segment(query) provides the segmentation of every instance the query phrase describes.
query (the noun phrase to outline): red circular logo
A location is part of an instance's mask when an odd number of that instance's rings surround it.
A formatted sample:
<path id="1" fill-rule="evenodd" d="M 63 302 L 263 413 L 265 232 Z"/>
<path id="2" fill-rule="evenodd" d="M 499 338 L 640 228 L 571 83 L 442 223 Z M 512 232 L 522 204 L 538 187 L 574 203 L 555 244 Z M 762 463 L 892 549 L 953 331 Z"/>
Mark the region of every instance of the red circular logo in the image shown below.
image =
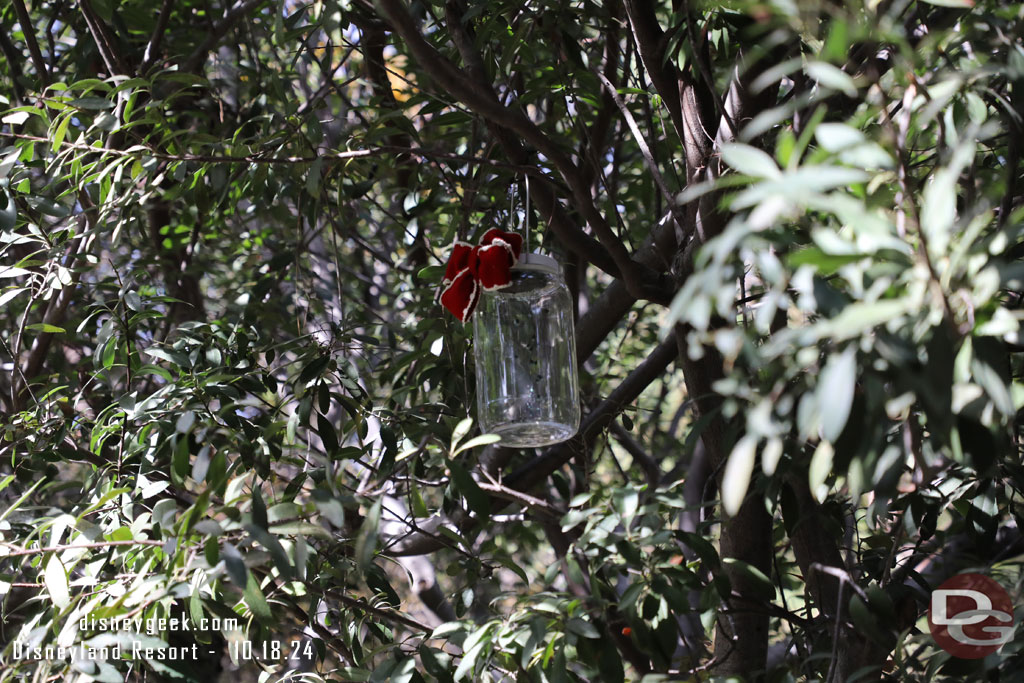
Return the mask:
<path id="1" fill-rule="evenodd" d="M 953 656 L 965 659 L 979 659 L 995 652 L 1013 637 L 1014 625 L 1013 603 L 1009 595 L 997 582 L 987 576 L 975 573 L 966 573 L 953 576 L 932 593 L 928 616 L 930 631 L 937 644 Z"/>

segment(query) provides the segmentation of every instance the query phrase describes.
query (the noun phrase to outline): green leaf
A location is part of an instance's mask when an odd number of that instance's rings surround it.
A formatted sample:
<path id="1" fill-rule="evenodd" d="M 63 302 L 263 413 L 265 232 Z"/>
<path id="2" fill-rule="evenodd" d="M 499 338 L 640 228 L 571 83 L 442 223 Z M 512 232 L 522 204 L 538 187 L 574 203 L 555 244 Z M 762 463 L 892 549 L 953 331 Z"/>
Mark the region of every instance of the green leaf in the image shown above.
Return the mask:
<path id="1" fill-rule="evenodd" d="M 142 303 L 140 295 L 136 292 L 130 291 L 125 293 L 124 298 L 125 305 L 131 310 L 136 311 L 140 311 L 142 308 Z"/>
<path id="2" fill-rule="evenodd" d="M 846 424 L 853 402 L 856 377 L 856 344 L 851 344 L 840 354 L 830 356 L 820 376 L 818 388 L 818 404 L 822 413 L 821 417 L 822 435 L 830 442 L 835 443 Z"/>
<path id="3" fill-rule="evenodd" d="M 334 537 L 325 529 L 320 525 L 308 522 L 295 521 L 280 524 L 272 522 L 269 531 L 274 534 L 288 536 L 313 536 L 327 540 L 332 540 Z"/>
<path id="4" fill-rule="evenodd" d="M 811 459 L 809 467 L 809 482 L 811 493 L 819 503 L 823 503 L 827 496 L 829 488 L 827 479 L 832 470 L 834 454 L 834 449 L 830 441 L 822 440 L 818 445 Z"/>
<path id="5" fill-rule="evenodd" d="M 471 509 L 482 519 L 487 519 L 490 515 L 490 498 L 479 486 L 467 470 L 456 461 L 452 460 L 448 464 L 455 487 L 465 498 Z"/>
<path id="6" fill-rule="evenodd" d="M 323 163 L 323 158 L 317 157 L 311 164 L 306 177 L 305 189 L 310 196 L 314 197 L 319 197 L 320 186 Z"/>
<path id="7" fill-rule="evenodd" d="M 63 328 L 47 323 L 33 323 L 25 326 L 25 329 L 45 333 L 63 333 L 67 331 Z"/>
<path id="8" fill-rule="evenodd" d="M 379 498 L 371 507 L 364 519 L 357 538 L 354 552 L 357 565 L 363 572 L 371 565 L 376 551 L 382 503 Z"/>
<path id="9" fill-rule="evenodd" d="M 248 571 L 241 555 L 235 546 L 229 543 L 225 543 L 221 549 L 221 557 L 223 558 L 228 575 L 235 584 L 242 587 L 246 586 L 248 581 Z"/>
<path id="10" fill-rule="evenodd" d="M 281 544 L 279 540 L 262 528 L 255 525 L 246 525 L 244 528 L 268 551 L 273 559 L 281 577 L 287 580 L 294 578 L 295 574 L 294 569 L 284 548 Z"/>
<path id="11" fill-rule="evenodd" d="M 29 290 L 22 288 L 14 288 L 3 293 L 0 297 L 0 307 L 2 307 L 22 293 Z"/>
<path id="12" fill-rule="evenodd" d="M 252 507 L 251 512 L 254 525 L 261 529 L 267 530 L 268 526 L 268 519 L 266 506 L 262 498 L 261 491 L 258 486 L 254 486 L 252 494 Z"/>
<path id="13" fill-rule="evenodd" d="M 332 455 L 337 454 L 340 448 L 335 428 L 327 418 L 320 413 L 316 413 L 316 430 L 322 441 L 327 454 Z"/>
<path id="14" fill-rule="evenodd" d="M 920 226 L 928 239 L 928 247 L 931 257 L 937 259 L 945 257 L 956 218 L 957 186 L 959 177 L 965 168 L 973 161 L 976 151 L 976 146 L 973 140 L 968 139 L 957 146 L 948 166 L 938 170 L 926 185 L 921 199 Z"/>
<path id="15" fill-rule="evenodd" d="M 467 417 L 460 421 L 456 426 L 452 433 L 451 442 L 451 447 L 453 453 L 460 442 L 471 429 L 473 422 L 472 418 Z"/>
<path id="16" fill-rule="evenodd" d="M 723 510 L 727 515 L 732 516 L 737 514 L 744 500 L 753 473 L 758 439 L 752 435 L 744 435 L 735 445 L 729 457 L 723 474 L 721 494 Z"/>
<path id="17" fill-rule="evenodd" d="M 459 681 L 475 671 L 476 662 L 485 647 L 490 644 L 491 632 L 489 625 L 485 625 L 482 629 L 474 633 L 468 638 L 464 644 L 466 649 L 462 659 L 454 674 L 454 681 Z"/>
<path id="18" fill-rule="evenodd" d="M 939 172 L 933 178 L 931 182 L 926 185 L 922 197 L 920 220 L 921 228 L 932 241 L 941 240 L 940 244 L 933 245 L 929 242 L 929 248 L 933 250 L 933 254 L 941 253 L 948 241 L 948 234 L 954 223 L 956 215 L 956 178 L 948 172 Z"/>
<path id="19" fill-rule="evenodd" d="M 20 507 L 20 506 L 35 490 L 39 486 L 44 482 L 44 478 L 39 478 L 12 504 L 6 506 L 0 514 L 0 522 L 3 522 L 9 515 Z"/>
<path id="20" fill-rule="evenodd" d="M 773 475 L 783 454 L 783 440 L 776 435 L 768 439 L 762 451 L 761 457 L 762 469 L 767 476 Z"/>
<path id="21" fill-rule="evenodd" d="M 820 273 L 824 275 L 831 275 L 837 271 L 843 266 L 863 259 L 864 255 L 859 253 L 842 255 L 826 254 L 819 246 L 812 246 L 796 250 L 786 256 L 786 264 L 794 270 L 803 265 L 811 265 Z"/>
<path id="22" fill-rule="evenodd" d="M 5 180 L 21 155 L 22 150 L 20 148 L 16 148 L 4 157 L 0 162 L 0 181 Z"/>
<path id="23" fill-rule="evenodd" d="M 614 491 L 612 497 L 613 509 L 625 520 L 631 520 L 635 515 L 639 506 L 639 493 L 636 488 L 621 488 Z"/>
<path id="24" fill-rule="evenodd" d="M 192 366 L 187 355 L 179 352 L 158 348 L 146 348 L 145 353 L 152 356 L 169 362 L 174 366 L 183 368 Z"/>
<path id="25" fill-rule="evenodd" d="M 27 270 L 27 269 L 11 266 L 0 268 L 0 278 L 4 278 L 23 277 L 31 275 L 31 271 Z"/>
<path id="26" fill-rule="evenodd" d="M 500 435 L 496 434 L 484 434 L 476 436 L 458 447 L 453 455 L 457 455 L 462 452 L 477 447 L 487 445 L 499 442 L 501 439 Z"/>
<path id="27" fill-rule="evenodd" d="M 150 364 L 146 364 L 138 368 L 137 373 L 140 374 L 150 374 L 158 376 L 168 381 L 171 381 L 173 377 L 170 372 L 163 368 L 162 367 Z"/>
<path id="28" fill-rule="evenodd" d="M 850 598 L 848 605 L 850 614 L 854 624 L 858 631 L 878 643 L 890 647 L 891 645 L 881 626 L 883 622 L 878 615 L 873 614 L 868 607 L 855 592 Z"/>
<path id="29" fill-rule="evenodd" d="M 855 302 L 846 306 L 837 316 L 821 324 L 819 338 L 831 335 L 835 341 L 842 341 L 865 333 L 880 325 L 888 322 L 908 312 L 908 302 L 899 300 L 884 300 L 873 302 Z"/>
<path id="30" fill-rule="evenodd" d="M 51 154 L 57 154 L 61 147 L 72 117 L 71 117 L 69 113 L 63 115 L 53 134 L 51 145 Z"/>
<path id="31" fill-rule="evenodd" d="M 126 493 L 130 493 L 132 489 L 128 487 L 117 487 L 109 490 L 92 503 L 76 518 L 76 522 L 79 522 L 94 511 L 104 507 L 110 501 L 116 497 Z"/>
<path id="32" fill-rule="evenodd" d="M 261 621 L 269 623 L 272 619 L 270 608 L 262 591 L 255 577 L 252 573 L 247 571 L 248 578 L 243 591 L 243 596 L 247 605 L 254 615 Z"/>
<path id="33" fill-rule="evenodd" d="M 330 356 L 324 355 L 316 358 L 310 362 L 304 367 L 299 376 L 299 382 L 304 384 L 316 377 L 320 375 L 327 366 L 330 360 Z"/>
<path id="34" fill-rule="evenodd" d="M 432 281 L 441 281 L 446 269 L 445 266 L 434 265 L 432 266 L 427 266 L 419 270 L 416 277 L 421 280 Z"/>
<path id="35" fill-rule="evenodd" d="M 566 624 L 566 629 L 570 632 L 585 638 L 592 639 L 600 639 L 600 634 L 596 628 L 590 623 L 584 620 L 577 618 L 571 618 Z"/>
<path id="36" fill-rule="evenodd" d="M 70 593 L 68 576 L 65 567 L 55 552 L 49 556 L 44 572 L 44 582 L 54 604 L 60 609 L 66 608 L 70 603 Z"/>
<path id="37" fill-rule="evenodd" d="M 29 118 L 30 114 L 35 112 L 26 111 L 25 108 L 18 108 L 0 118 L 0 122 L 13 125 L 11 126 L 21 125 Z"/>
<path id="38" fill-rule="evenodd" d="M 208 444 L 201 447 L 192 464 L 191 477 L 197 483 L 202 483 L 205 479 L 208 472 L 211 461 L 211 448 Z"/>
<path id="39" fill-rule="evenodd" d="M 104 369 L 111 369 L 115 363 L 117 348 L 117 340 L 114 336 L 106 340 L 103 345 L 101 351 L 101 364 Z"/>
<path id="40" fill-rule="evenodd" d="M 839 155 L 840 160 L 851 165 L 863 168 L 889 168 L 893 166 L 893 159 L 881 146 L 867 139 L 865 135 L 859 130 L 843 123 L 821 123 L 815 130 L 815 136 L 823 149 Z"/>
<path id="41" fill-rule="evenodd" d="M 189 465 L 190 453 L 187 435 L 180 435 L 175 446 L 172 458 L 172 481 L 177 485 L 182 485 L 186 476 L 188 476 L 190 469 Z"/>
<path id="42" fill-rule="evenodd" d="M 70 100 L 69 105 L 82 109 L 96 110 L 111 109 L 114 105 L 114 103 L 104 98 L 96 97 L 83 97 Z"/>
<path id="43" fill-rule="evenodd" d="M 750 176 L 773 179 L 781 178 L 782 174 L 772 157 L 765 152 L 752 146 L 739 143 L 731 143 L 724 146 L 722 152 L 722 158 L 728 165 L 739 172 Z"/>
<path id="44" fill-rule="evenodd" d="M 806 68 L 806 74 L 825 87 L 840 91 L 850 97 L 857 97 L 857 89 L 852 77 L 833 65 L 825 62 L 815 61 L 809 63 Z"/>
<path id="45" fill-rule="evenodd" d="M 844 123 L 821 123 L 816 128 L 814 134 L 820 145 L 829 152 L 836 152 L 864 142 L 866 138 L 862 132 Z"/>
<path id="46" fill-rule="evenodd" d="M 203 623 L 204 617 L 204 613 L 202 605 L 202 601 L 201 592 L 195 584 L 193 584 L 189 600 L 189 614 L 194 628 L 198 630 L 198 627 Z"/>
<path id="47" fill-rule="evenodd" d="M 455 633 L 460 633 L 466 631 L 467 627 L 465 623 L 457 621 L 452 621 L 448 622 L 445 622 L 436 627 L 429 638 L 434 639 L 446 638 Z"/>

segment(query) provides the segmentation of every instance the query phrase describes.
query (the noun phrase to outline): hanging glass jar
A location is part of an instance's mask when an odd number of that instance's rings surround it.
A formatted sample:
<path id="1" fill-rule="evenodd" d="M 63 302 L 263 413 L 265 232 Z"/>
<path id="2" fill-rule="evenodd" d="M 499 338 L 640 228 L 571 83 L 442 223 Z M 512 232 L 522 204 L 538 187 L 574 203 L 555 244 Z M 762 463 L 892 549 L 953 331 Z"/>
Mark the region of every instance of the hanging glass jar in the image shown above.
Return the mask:
<path id="1" fill-rule="evenodd" d="M 501 435 L 503 446 L 540 447 L 564 441 L 575 435 L 581 423 L 572 300 L 558 261 L 548 256 L 532 253 L 522 255 L 511 268 L 510 282 L 500 288 L 481 291 L 474 317 L 474 348 L 478 417 L 481 432 Z"/>

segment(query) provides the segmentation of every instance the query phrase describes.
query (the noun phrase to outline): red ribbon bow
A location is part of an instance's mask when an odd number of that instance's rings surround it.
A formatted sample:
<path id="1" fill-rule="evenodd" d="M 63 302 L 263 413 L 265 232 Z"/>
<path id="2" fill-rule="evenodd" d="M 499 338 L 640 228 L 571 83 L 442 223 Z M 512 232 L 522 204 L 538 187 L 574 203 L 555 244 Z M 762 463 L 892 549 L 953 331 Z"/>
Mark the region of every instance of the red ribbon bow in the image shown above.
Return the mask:
<path id="1" fill-rule="evenodd" d="M 456 240 L 446 267 L 440 299 L 443 306 L 462 322 L 466 321 L 473 312 L 479 300 L 481 292 L 501 289 L 511 284 L 511 269 L 518 261 L 521 252 L 523 240 L 522 236 L 495 228 L 486 232 L 477 247 Z"/>

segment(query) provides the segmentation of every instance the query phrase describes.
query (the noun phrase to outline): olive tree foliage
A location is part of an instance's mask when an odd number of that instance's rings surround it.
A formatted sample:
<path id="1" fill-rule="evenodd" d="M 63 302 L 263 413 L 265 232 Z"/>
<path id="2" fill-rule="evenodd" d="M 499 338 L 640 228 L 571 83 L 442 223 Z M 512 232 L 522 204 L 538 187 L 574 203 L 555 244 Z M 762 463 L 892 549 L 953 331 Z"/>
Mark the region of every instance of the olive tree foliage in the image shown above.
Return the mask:
<path id="1" fill-rule="evenodd" d="M 203 1 L 13 0 L 0 7 L 0 363 L 0 582 L 2 625 L 0 680 L 35 680 L 612 681 L 740 677 L 750 680 L 950 680 L 1019 675 L 1021 638 L 981 661 L 952 659 L 927 634 L 928 592 L 966 568 L 989 573 L 1020 600 L 1022 373 L 1024 5 L 993 0 L 748 1 L 436 0 Z M 476 240 L 491 226 L 517 230 L 529 215 L 531 247 L 560 256 L 575 299 L 584 420 L 576 439 L 541 451 L 505 449 L 473 428 L 473 338 L 435 300 L 450 243 Z M 17 658 L 18 648 L 119 645 L 164 651 L 199 644 L 196 658 Z M 83 618 L 179 619 L 193 628 L 96 629 Z"/>

